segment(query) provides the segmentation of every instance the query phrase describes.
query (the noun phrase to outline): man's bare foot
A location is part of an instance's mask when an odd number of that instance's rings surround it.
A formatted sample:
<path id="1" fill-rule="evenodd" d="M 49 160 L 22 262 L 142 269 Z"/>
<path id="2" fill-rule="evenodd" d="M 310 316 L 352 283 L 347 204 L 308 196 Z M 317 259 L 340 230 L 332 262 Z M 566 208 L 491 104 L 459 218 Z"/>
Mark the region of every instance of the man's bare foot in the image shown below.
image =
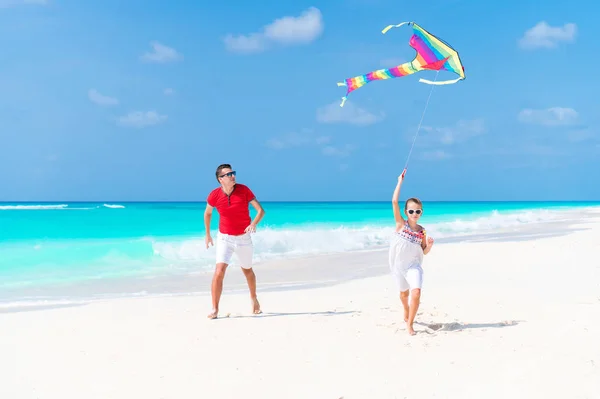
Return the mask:
<path id="1" fill-rule="evenodd" d="M 260 310 L 260 305 L 257 298 L 255 298 L 251 301 L 253 301 L 253 314 L 261 314 L 262 312 L 261 308 Z"/>
<path id="2" fill-rule="evenodd" d="M 208 314 L 207 318 L 210 319 L 216 319 L 218 314 L 218 310 L 213 310 L 212 312 Z"/>
<path id="3" fill-rule="evenodd" d="M 407 322 L 407 328 L 409 335 L 413 336 L 417 334 L 416 333 L 413 328 L 411 324 L 410 326 Z"/>

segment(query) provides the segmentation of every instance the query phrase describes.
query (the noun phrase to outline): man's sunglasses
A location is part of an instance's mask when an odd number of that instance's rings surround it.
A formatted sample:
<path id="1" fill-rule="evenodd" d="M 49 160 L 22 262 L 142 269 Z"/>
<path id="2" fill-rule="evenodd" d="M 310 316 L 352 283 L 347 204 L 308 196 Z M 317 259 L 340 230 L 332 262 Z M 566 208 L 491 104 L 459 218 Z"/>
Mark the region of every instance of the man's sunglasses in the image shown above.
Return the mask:
<path id="1" fill-rule="evenodd" d="M 225 176 L 230 177 L 237 175 L 236 174 L 236 172 L 234 171 L 230 171 L 232 172 L 229 172 L 225 174 L 219 176 L 220 178 L 227 177 Z"/>
<path id="2" fill-rule="evenodd" d="M 422 212 L 423 211 L 419 209 L 415 210 L 411 209 L 407 211 L 410 214 L 416 213 L 417 214 L 421 214 Z"/>

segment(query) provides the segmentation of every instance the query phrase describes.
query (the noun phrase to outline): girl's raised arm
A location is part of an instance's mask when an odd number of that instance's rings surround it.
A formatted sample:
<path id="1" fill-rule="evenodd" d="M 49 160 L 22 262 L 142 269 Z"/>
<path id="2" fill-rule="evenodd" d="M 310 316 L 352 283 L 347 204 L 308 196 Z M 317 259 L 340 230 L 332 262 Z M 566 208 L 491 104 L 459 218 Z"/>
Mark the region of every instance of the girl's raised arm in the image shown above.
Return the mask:
<path id="1" fill-rule="evenodd" d="M 399 201 L 400 189 L 406 172 L 406 168 L 398 178 L 398 182 L 393 194 L 392 200 L 392 204 L 395 221 L 398 224 L 402 224 L 406 223 L 402 216 L 398 202 Z"/>

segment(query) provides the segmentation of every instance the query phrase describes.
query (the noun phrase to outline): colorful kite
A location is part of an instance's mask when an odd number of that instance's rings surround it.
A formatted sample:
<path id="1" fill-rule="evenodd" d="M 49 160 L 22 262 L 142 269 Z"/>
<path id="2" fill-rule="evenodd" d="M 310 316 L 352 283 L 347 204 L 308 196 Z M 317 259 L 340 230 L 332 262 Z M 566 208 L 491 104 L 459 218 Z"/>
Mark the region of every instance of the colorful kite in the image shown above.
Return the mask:
<path id="1" fill-rule="evenodd" d="M 401 77 L 425 70 L 433 70 L 437 71 L 444 70 L 452 72 L 460 76 L 454 80 L 440 81 L 432 81 L 421 79 L 419 81 L 426 84 L 437 85 L 453 84 L 465 78 L 464 68 L 459 57 L 458 52 L 449 45 L 425 30 L 414 22 L 404 22 L 397 25 L 389 25 L 381 32 L 384 34 L 393 27 L 400 27 L 406 24 L 413 27 L 414 32 L 409 42 L 410 46 L 416 50 L 417 54 L 413 60 L 389 69 L 384 69 L 378 70 L 362 75 L 347 79 L 343 82 L 338 84 L 338 86 L 347 86 L 347 93 L 342 99 L 341 107 L 343 107 L 348 95 L 353 91 L 374 80 L 383 80 L 392 78 Z"/>

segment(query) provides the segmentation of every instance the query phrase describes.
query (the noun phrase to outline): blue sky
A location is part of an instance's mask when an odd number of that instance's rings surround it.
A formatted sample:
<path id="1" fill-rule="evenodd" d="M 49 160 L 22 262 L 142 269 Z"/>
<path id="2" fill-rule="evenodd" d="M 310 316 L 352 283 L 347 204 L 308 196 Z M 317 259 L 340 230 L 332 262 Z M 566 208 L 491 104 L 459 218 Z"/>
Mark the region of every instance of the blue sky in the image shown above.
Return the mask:
<path id="1" fill-rule="evenodd" d="M 428 200 L 600 200 L 599 84 L 595 80 L 600 29 L 596 19 L 600 6 L 591 3 L 555 1 L 498 2 L 435 0 L 425 3 L 378 0 L 178 2 L 154 1 L 0 0 L 0 44 L 3 52 L 0 67 L 0 201 L 134 200 L 203 200 L 216 183 L 213 170 L 222 162 L 234 164 L 239 182 L 248 184 L 263 201 L 342 200 L 389 200 L 405 161 L 431 86 L 417 82 L 419 78 L 433 79 L 436 72 L 424 72 L 403 78 L 371 83 L 352 93 L 343 109 L 338 106 L 346 88 L 335 85 L 344 79 L 412 59 L 415 51 L 407 45 L 412 29 L 404 27 L 380 34 L 384 26 L 412 20 L 451 44 L 460 54 L 468 78 L 454 85 L 435 87 L 410 161 L 402 197 L 415 195 Z"/>

